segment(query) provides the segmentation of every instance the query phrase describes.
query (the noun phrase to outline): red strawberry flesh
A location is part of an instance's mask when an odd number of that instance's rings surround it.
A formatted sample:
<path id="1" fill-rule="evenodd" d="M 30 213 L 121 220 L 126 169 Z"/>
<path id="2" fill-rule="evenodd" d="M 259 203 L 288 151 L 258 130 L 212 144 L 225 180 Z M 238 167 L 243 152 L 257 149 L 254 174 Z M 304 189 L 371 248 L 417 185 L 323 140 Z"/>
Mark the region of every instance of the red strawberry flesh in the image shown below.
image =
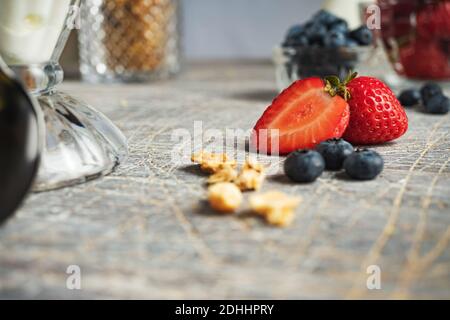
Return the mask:
<path id="1" fill-rule="evenodd" d="M 272 138 L 277 138 L 272 135 L 270 130 L 273 129 L 279 130 L 279 141 L 278 146 L 280 154 L 287 154 L 298 149 L 312 148 L 319 143 L 328 139 L 341 137 L 348 124 L 349 118 L 349 107 L 346 101 L 340 96 L 331 97 L 329 93 L 325 92 L 325 82 L 319 78 L 310 78 L 297 81 L 284 91 L 273 101 L 271 106 L 266 110 L 255 126 L 255 130 L 252 140 L 253 145 L 259 152 L 276 153 L 276 144 L 272 145 Z M 262 129 L 267 129 L 267 137 L 259 135 Z"/>

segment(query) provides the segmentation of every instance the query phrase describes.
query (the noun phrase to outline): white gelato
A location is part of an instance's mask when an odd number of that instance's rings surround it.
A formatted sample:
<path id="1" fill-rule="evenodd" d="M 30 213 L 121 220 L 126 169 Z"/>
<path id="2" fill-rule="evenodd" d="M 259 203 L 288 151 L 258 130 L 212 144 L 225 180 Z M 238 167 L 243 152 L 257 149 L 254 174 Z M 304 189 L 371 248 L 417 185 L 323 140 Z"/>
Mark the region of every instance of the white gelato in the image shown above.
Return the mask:
<path id="1" fill-rule="evenodd" d="M 70 6 L 71 0 L 0 0 L 0 54 L 8 64 L 22 64 L 41 63 L 49 61 L 54 50 L 62 29 Z"/>

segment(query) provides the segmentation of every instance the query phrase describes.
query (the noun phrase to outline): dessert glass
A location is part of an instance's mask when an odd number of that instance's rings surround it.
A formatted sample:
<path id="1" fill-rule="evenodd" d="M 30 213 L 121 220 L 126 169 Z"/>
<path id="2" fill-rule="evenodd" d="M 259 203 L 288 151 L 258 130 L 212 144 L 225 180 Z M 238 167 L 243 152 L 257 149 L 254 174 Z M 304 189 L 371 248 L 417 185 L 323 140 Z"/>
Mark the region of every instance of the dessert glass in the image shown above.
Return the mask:
<path id="1" fill-rule="evenodd" d="M 35 96 L 43 112 L 46 126 L 46 142 L 37 179 L 34 187 L 34 191 L 43 191 L 67 186 L 83 182 L 110 173 L 127 154 L 127 142 L 120 130 L 102 114 L 90 106 L 62 92 L 56 90 L 56 86 L 63 81 L 63 71 L 58 62 L 70 31 L 77 26 L 80 6 L 80 0 L 0 0 L 1 7 L 0 16 L 0 54 L 26 86 L 31 94 Z"/>
<path id="2" fill-rule="evenodd" d="M 443 81 L 447 85 L 450 80 L 450 0 L 377 0 L 381 10 L 381 36 L 389 59 L 395 71 L 403 82 Z"/>

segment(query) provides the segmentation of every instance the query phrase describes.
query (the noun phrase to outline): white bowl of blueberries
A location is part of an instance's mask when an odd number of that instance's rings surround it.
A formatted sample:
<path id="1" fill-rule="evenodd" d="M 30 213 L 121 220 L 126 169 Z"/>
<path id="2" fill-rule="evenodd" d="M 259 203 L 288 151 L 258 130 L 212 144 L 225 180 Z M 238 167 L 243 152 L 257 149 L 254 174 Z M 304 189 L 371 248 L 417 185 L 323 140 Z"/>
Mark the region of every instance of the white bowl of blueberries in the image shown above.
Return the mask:
<path id="1" fill-rule="evenodd" d="M 322 77 L 334 75 L 344 78 L 350 71 L 358 69 L 358 65 L 368 60 L 373 52 L 373 34 L 365 25 L 354 30 L 350 30 L 346 21 L 325 10 L 321 10 L 305 23 L 292 26 L 288 31 L 283 43 L 274 49 L 274 61 L 276 68 L 277 85 L 281 89 L 285 88 L 296 80 L 311 77 Z"/>

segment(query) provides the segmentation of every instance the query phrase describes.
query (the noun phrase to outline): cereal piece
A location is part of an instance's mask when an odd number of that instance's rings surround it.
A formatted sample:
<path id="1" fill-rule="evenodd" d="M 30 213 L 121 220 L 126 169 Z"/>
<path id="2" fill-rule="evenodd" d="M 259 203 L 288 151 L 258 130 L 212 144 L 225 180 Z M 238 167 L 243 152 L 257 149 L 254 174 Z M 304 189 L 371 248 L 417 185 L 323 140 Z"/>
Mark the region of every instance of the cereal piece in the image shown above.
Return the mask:
<path id="1" fill-rule="evenodd" d="M 260 189 L 265 178 L 264 167 L 254 159 L 250 158 L 246 160 L 246 161 L 238 177 L 235 182 L 238 187 L 243 191 L 254 190 L 258 190 Z"/>
<path id="2" fill-rule="evenodd" d="M 259 172 L 255 170 L 251 169 L 243 169 L 242 171 L 237 178 L 235 182 L 237 186 L 241 189 L 241 191 L 255 190 L 259 190 L 260 189 L 265 178 L 265 176 L 264 172 Z"/>
<path id="3" fill-rule="evenodd" d="M 198 152 L 191 155 L 191 161 L 197 163 L 201 164 L 201 163 L 213 161 L 222 162 L 228 160 L 228 156 L 226 154 L 222 153 L 211 153 L 202 150 Z"/>
<path id="4" fill-rule="evenodd" d="M 209 177 L 207 181 L 208 184 L 212 184 L 224 182 L 234 182 L 237 178 L 238 174 L 235 168 L 232 167 L 228 165 L 221 164 L 219 167 L 218 171 Z"/>
<path id="5" fill-rule="evenodd" d="M 251 169 L 261 173 L 265 171 L 265 169 L 263 165 L 259 163 L 256 159 L 252 158 L 249 157 L 244 164 L 243 169 L 244 170 L 251 170 Z"/>
<path id="6" fill-rule="evenodd" d="M 196 153 L 193 153 L 191 156 L 191 160 L 194 164 L 195 163 L 201 164 L 204 160 L 204 159 L 208 157 L 209 153 L 205 153 L 203 150 Z"/>
<path id="7" fill-rule="evenodd" d="M 232 168 L 235 168 L 236 166 L 236 162 L 227 160 L 226 162 L 212 161 L 205 162 L 200 165 L 201 170 L 207 173 L 213 174 L 214 173 L 218 173 L 216 172 L 220 171 L 223 166 L 228 166 Z"/>
<path id="8" fill-rule="evenodd" d="M 250 206 L 253 211 L 258 214 L 265 217 L 266 221 L 270 224 L 277 226 L 284 227 L 290 225 L 294 218 L 294 209 L 301 203 L 301 198 L 297 197 L 292 197 L 277 191 L 272 191 L 264 194 L 255 195 L 250 198 Z"/>
<path id="9" fill-rule="evenodd" d="M 238 209 L 241 204 L 243 200 L 243 196 L 240 190 L 235 184 L 231 183 L 224 182 L 222 183 L 218 183 L 213 185 L 208 188 L 208 200 L 210 205 L 214 210 L 225 213 L 231 213 Z"/>
<path id="10" fill-rule="evenodd" d="M 201 151 L 198 153 L 196 153 L 191 156 L 191 161 L 199 164 L 202 171 L 209 173 L 215 173 L 221 170 L 225 166 L 230 166 L 231 168 L 235 168 L 237 164 L 234 159 L 229 159 L 228 155 L 223 153 L 222 154 L 216 153 L 210 153 Z"/>

